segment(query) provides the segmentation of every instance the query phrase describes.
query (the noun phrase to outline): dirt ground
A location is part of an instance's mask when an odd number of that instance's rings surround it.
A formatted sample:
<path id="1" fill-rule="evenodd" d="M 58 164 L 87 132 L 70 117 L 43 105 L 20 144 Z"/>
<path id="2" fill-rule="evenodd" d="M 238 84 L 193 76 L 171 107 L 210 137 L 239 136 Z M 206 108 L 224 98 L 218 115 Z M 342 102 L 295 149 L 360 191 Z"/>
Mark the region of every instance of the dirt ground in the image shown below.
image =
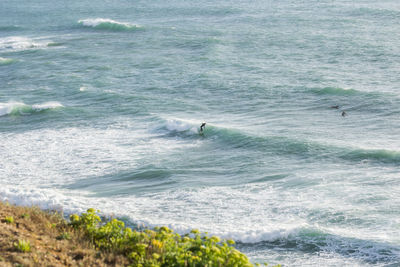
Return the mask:
<path id="1" fill-rule="evenodd" d="M 53 212 L 45 212 L 36 207 L 20 207 L 0 202 L 0 266 L 9 267 L 24 266 L 28 267 L 33 266 L 117 266 L 125 266 L 128 264 L 124 258 L 109 254 L 101 253 L 92 247 L 88 241 L 80 234 L 67 225 L 67 223 L 60 214 Z M 29 242 L 30 251 L 23 252 L 24 248 L 18 247 L 18 243 L 25 241 Z"/>

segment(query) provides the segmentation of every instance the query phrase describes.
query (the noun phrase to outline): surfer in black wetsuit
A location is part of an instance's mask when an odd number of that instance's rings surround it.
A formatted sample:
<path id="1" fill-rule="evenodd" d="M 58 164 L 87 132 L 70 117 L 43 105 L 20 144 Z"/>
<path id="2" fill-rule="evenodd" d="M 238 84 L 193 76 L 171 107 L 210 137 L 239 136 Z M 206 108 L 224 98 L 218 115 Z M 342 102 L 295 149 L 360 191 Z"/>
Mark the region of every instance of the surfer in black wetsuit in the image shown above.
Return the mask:
<path id="1" fill-rule="evenodd" d="M 344 111 L 342 113 L 343 118 L 344 117 L 348 114 Z"/>
<path id="2" fill-rule="evenodd" d="M 204 122 L 203 122 L 200 127 L 200 133 L 203 133 L 206 123 Z"/>

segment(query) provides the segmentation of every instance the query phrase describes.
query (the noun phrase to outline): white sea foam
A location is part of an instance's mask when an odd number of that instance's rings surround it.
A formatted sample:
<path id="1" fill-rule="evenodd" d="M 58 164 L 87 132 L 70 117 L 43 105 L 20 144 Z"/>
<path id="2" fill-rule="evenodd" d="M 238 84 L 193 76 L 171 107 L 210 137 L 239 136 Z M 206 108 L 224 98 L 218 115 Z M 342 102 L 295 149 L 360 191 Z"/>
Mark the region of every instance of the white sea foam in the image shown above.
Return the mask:
<path id="1" fill-rule="evenodd" d="M 150 164 L 154 163 L 154 157 L 167 157 L 171 153 L 183 147 L 194 147 L 198 143 L 190 143 L 179 140 L 165 140 L 161 138 L 151 138 L 152 134 L 149 134 L 145 124 L 143 129 L 139 129 L 137 125 L 131 127 L 124 123 L 124 127 L 119 125 L 111 126 L 107 129 L 77 128 L 65 128 L 61 130 L 51 129 L 27 131 L 9 136 L 1 136 L 0 150 L 2 155 L 0 166 L 3 176 L 0 182 L 5 183 L 31 184 L 39 186 L 58 184 L 62 184 L 89 177 L 109 175 L 120 169 L 139 167 L 138 162 Z M 6 114 L 12 112 L 12 108 L 17 104 L 9 104 L 2 112 Z M 59 106 L 56 103 L 39 105 L 38 108 Z"/>
<path id="2" fill-rule="evenodd" d="M 312 267 L 317 266 L 330 267 L 345 266 L 360 267 L 375 266 L 373 267 L 382 266 L 386 265 L 380 264 L 369 264 L 361 259 L 349 257 L 348 255 L 340 255 L 334 252 L 329 252 L 321 251 L 317 253 L 305 253 L 302 251 L 291 250 L 290 253 L 285 252 L 283 248 L 265 250 L 261 248 L 253 248 L 255 249 L 245 251 L 247 256 L 255 262 L 267 262 L 269 266 L 274 266 L 279 264 L 282 266 L 293 266 Z"/>
<path id="3" fill-rule="evenodd" d="M 215 234 L 226 239 L 231 239 L 248 244 L 263 242 L 297 242 L 300 248 L 304 245 L 318 246 L 322 253 L 345 255 L 351 253 L 353 258 L 365 258 L 381 260 L 391 257 L 395 257 L 398 252 L 388 245 L 372 242 L 368 243 L 367 239 L 355 239 L 351 237 L 333 235 L 317 226 L 292 220 L 292 224 L 287 224 L 279 214 L 266 214 L 260 221 L 255 217 L 245 216 L 254 206 L 244 209 L 235 200 L 233 203 L 225 202 L 227 196 L 234 197 L 250 193 L 243 190 L 234 191 L 224 187 L 217 189 L 223 196 L 219 201 L 215 202 L 216 196 L 209 195 L 211 189 L 205 188 L 196 192 L 191 192 L 180 190 L 159 195 L 151 195 L 107 198 L 91 197 L 90 192 L 80 191 L 69 191 L 60 189 L 40 188 L 30 186 L 26 184 L 18 185 L 5 185 L 0 188 L 0 200 L 20 205 L 36 205 L 44 209 L 52 209 L 61 210 L 68 214 L 78 212 L 82 212 L 91 207 L 99 208 L 106 215 L 129 217 L 134 224 L 145 227 L 151 227 L 165 225 L 180 233 L 187 233 L 194 228 L 199 228 L 202 232 L 206 231 L 211 235 Z M 211 199 L 204 199 L 203 203 L 195 203 L 195 194 L 200 197 L 211 196 Z M 380 255 L 381 250 L 391 251 L 392 255 Z M 202 204 L 209 202 L 214 208 Z M 239 202 L 245 202 L 242 198 Z"/>
<path id="4" fill-rule="evenodd" d="M 54 190 L 46 190 L 44 189 L 40 190 L 30 189 L 22 187 L 19 189 L 7 186 L 2 186 L 0 190 L 0 201 L 6 201 L 12 204 L 24 206 L 30 206 L 34 205 L 39 207 L 43 209 L 62 209 L 60 201 L 60 195 L 56 194 Z"/>
<path id="5" fill-rule="evenodd" d="M 91 207 L 99 208 L 106 215 L 129 217 L 134 224 L 145 227 L 151 227 L 165 225 L 180 233 L 186 233 L 195 227 L 212 235 L 216 234 L 223 238 L 230 239 L 249 244 L 263 242 L 296 242 L 301 252 L 302 246 L 315 246 L 326 256 L 345 257 L 350 254 L 355 262 L 365 259 L 381 261 L 398 257 L 398 252 L 389 245 L 377 242 L 369 242 L 369 231 L 362 234 L 357 228 L 347 232 L 348 236 L 342 230 L 342 235 L 335 234 L 335 230 L 331 231 L 308 223 L 300 219 L 299 213 L 305 212 L 307 208 L 295 212 L 299 207 L 293 207 L 284 194 L 279 195 L 277 189 L 271 188 L 266 188 L 254 196 L 255 186 L 235 189 L 226 187 L 204 188 L 196 190 L 170 190 L 166 193 L 124 197 L 116 196 L 112 198 L 92 197 L 90 192 L 80 190 L 70 191 L 64 189 L 41 187 L 27 183 L 13 185 L 7 184 L 0 187 L 0 200 L 20 205 L 36 205 L 44 209 L 52 209 L 61 210 L 68 214 L 78 212 L 82 212 Z M 381 254 L 380 251 L 386 251 L 392 254 Z M 298 262 L 308 262 L 305 260 L 298 259 Z M 360 240 L 353 237 L 359 234 Z M 257 214 L 263 216 L 251 216 Z M 289 260 L 284 257 L 283 261 Z"/>
<path id="6" fill-rule="evenodd" d="M 104 197 L 93 195 L 99 192 L 94 189 L 91 193 L 79 186 L 81 181 L 92 180 L 95 185 L 98 177 L 113 177 L 125 169 L 131 171 L 149 164 L 158 164 L 160 158 L 170 160 L 182 148 L 196 149 L 198 143 L 180 138 L 164 138 L 148 131 L 148 125 L 135 123 L 129 120 L 106 129 L 86 128 L 42 129 L 10 134 L 1 134 L 0 150 L 2 154 L 0 165 L 2 172 L 0 198 L 16 204 L 30 205 L 34 204 L 44 208 L 62 209 L 66 212 L 79 212 L 91 207 L 97 208 L 106 214 L 128 217 L 132 222 L 149 227 L 166 225 L 183 234 L 194 228 L 248 244 L 263 242 L 299 242 L 301 251 L 301 245 L 315 247 L 332 255 L 339 253 L 345 255 L 353 248 L 352 258 L 366 257 L 384 259 L 385 255 L 379 255 L 379 250 L 385 249 L 392 254 L 392 247 L 379 244 L 379 235 L 388 231 L 382 226 L 378 228 L 361 228 L 348 222 L 340 232 L 323 219 L 335 219 L 339 216 L 359 219 L 367 216 L 368 204 L 358 204 L 359 211 L 354 209 L 353 202 L 355 197 L 354 181 L 347 183 L 342 180 L 338 183 L 327 181 L 315 187 L 290 186 L 289 182 L 242 184 L 238 186 L 227 186 L 189 187 L 170 188 L 164 191 L 137 195 L 131 193 L 127 196 L 115 195 Z M 200 124 L 196 121 L 176 119 L 167 119 L 158 121 L 161 131 L 189 131 Z M 306 171 L 303 175 L 301 171 L 296 172 L 296 180 L 313 181 L 320 174 Z M 383 187 L 381 192 L 375 190 L 373 195 L 387 194 L 387 190 Z M 71 190 L 63 189 L 72 184 L 76 185 Z M 396 237 L 388 237 L 392 242 L 396 242 Z M 364 241 L 370 248 L 362 247 Z M 317 223 L 312 219 L 316 217 L 320 218 Z M 205 171 L 203 178 L 208 178 Z M 43 103 L 47 106 L 55 105 Z"/>
<path id="7" fill-rule="evenodd" d="M 19 51 L 44 48 L 50 46 L 48 45 L 54 43 L 44 38 L 32 38 L 20 36 L 12 36 L 10 37 L 0 38 L 0 51 Z"/>
<path id="8" fill-rule="evenodd" d="M 65 190 L 56 189 L 36 188 L 26 184 L 21 184 L 12 186 L 6 185 L 0 188 L 0 200 L 9 202 L 13 204 L 25 206 L 36 205 L 43 209 L 53 209 L 62 210 L 67 213 L 82 212 L 91 207 L 95 207 L 100 208 L 104 215 L 109 215 L 124 216 L 129 215 L 133 223 L 147 227 L 153 227 L 162 225 L 166 225 L 183 234 L 191 231 L 194 227 L 199 228 L 203 231 L 207 231 L 211 234 L 216 234 L 223 238 L 230 239 L 246 243 L 255 243 L 263 241 L 274 241 L 280 239 L 286 239 L 290 235 L 296 235 L 301 229 L 297 226 L 293 225 L 289 226 L 284 224 L 276 225 L 271 230 L 272 225 L 267 223 L 265 229 L 252 229 L 238 225 L 239 227 L 232 226 L 227 228 L 214 224 L 202 224 L 179 222 L 172 220 L 165 221 L 160 219 L 164 213 L 161 211 L 153 217 L 148 212 L 154 212 L 154 204 L 158 206 L 158 200 L 151 197 L 134 197 L 132 196 L 128 198 L 118 197 L 111 199 L 96 198 L 90 197 L 91 193 L 82 191 L 78 192 L 69 192 Z M 148 210 L 146 213 L 146 205 Z"/>
<path id="9" fill-rule="evenodd" d="M 166 129 L 167 129 L 170 131 L 178 131 L 176 132 L 191 131 L 196 132 L 196 127 L 195 123 L 190 121 L 186 121 L 175 119 L 168 119 L 165 124 Z"/>
<path id="10" fill-rule="evenodd" d="M 158 158 L 167 158 L 182 147 L 197 146 L 178 139 L 163 139 L 149 133 L 146 125 L 131 124 L 127 123 L 106 129 L 81 128 L 47 129 L 27 131 L 21 133 L 1 134 L 0 150 L 2 157 L 0 164 L 1 176 L 0 199 L 23 205 L 38 205 L 43 208 L 61 209 L 68 213 L 79 212 L 91 207 L 97 208 L 106 214 L 129 217 L 132 222 L 150 227 L 162 225 L 166 225 L 181 233 L 185 233 L 194 228 L 248 244 L 262 242 L 271 242 L 284 240 L 300 241 L 307 246 L 307 241 L 322 240 L 321 249 L 332 254 L 339 252 L 344 254 L 352 248 L 358 249 L 352 256 L 356 257 L 386 257 L 378 254 L 380 249 L 393 250 L 368 240 L 377 240 L 388 229 L 362 228 L 349 223 L 339 231 L 333 226 L 321 226 L 312 222 L 314 216 L 326 217 L 330 220 L 337 217 L 336 213 L 351 218 L 355 212 L 362 212 L 354 218 L 363 218 L 368 210 L 367 204 L 359 204 L 360 211 L 355 211 L 351 204 L 354 197 L 354 183 L 322 185 L 317 188 L 285 187 L 264 183 L 244 185 L 237 187 L 202 187 L 197 189 L 181 187 L 151 194 L 104 197 L 94 196 L 95 191 L 91 192 L 79 188 L 80 181 L 91 177 L 96 184 L 96 178 L 114 174 L 124 168 L 130 170 L 141 167 L 147 163 L 157 164 Z M 188 130 L 197 123 L 189 121 L 168 121 L 164 123 L 173 129 Z M 73 190 L 67 190 L 69 184 L 79 185 Z M 304 175 L 311 181 L 314 175 L 308 173 Z M 369 249 L 361 247 L 363 242 L 367 242 Z M 394 244 L 397 240 L 394 234 L 391 239 Z M 383 187 L 382 194 L 388 194 Z"/>
<path id="11" fill-rule="evenodd" d="M 46 102 L 42 104 L 38 104 L 32 105 L 32 108 L 35 110 L 39 111 L 47 109 L 52 109 L 62 107 L 64 106 L 60 103 L 55 101 L 50 101 L 52 102 Z"/>

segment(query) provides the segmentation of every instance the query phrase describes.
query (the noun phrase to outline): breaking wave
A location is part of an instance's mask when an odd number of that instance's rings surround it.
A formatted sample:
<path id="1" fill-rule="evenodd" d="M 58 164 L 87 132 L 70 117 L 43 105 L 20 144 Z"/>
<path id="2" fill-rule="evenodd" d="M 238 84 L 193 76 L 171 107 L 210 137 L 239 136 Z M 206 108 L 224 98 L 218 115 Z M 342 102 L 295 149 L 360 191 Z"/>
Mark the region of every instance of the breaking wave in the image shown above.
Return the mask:
<path id="1" fill-rule="evenodd" d="M 216 126 L 208 123 L 201 138 L 212 139 L 216 144 L 226 148 L 227 146 L 231 148 L 244 148 L 266 152 L 270 152 L 279 155 L 310 157 L 311 158 L 334 158 L 354 162 L 376 162 L 390 164 L 400 164 L 400 151 L 389 150 L 385 149 L 364 148 L 341 146 L 327 144 L 323 144 L 310 140 L 306 140 L 280 136 L 255 136 L 235 129 Z M 164 137 L 196 138 L 200 137 L 199 132 L 200 121 L 196 122 L 194 121 L 174 119 L 169 119 L 160 124 L 155 130 L 166 135 Z"/>
<path id="2" fill-rule="evenodd" d="M 10 37 L 0 38 L 0 51 L 8 52 L 10 51 L 14 52 L 15 51 L 21 51 L 35 49 L 39 49 L 44 48 L 50 46 L 54 46 L 55 43 L 51 41 L 43 39 L 44 38 L 36 38 L 34 39 L 26 37 L 18 36 L 12 36 Z"/>
<path id="3" fill-rule="evenodd" d="M 96 19 L 87 19 L 79 20 L 78 23 L 83 26 L 102 30 L 119 31 L 125 31 L 134 30 L 140 28 L 141 28 L 141 26 L 134 24 L 120 22 L 110 19 L 98 18 L 94 18 Z"/>
<path id="4" fill-rule="evenodd" d="M 0 57 L 0 66 L 3 65 L 8 65 L 14 63 L 16 60 L 9 58 L 4 58 Z"/>
<path id="5" fill-rule="evenodd" d="M 58 102 L 47 102 L 40 104 L 28 105 L 21 102 L 9 102 L 7 103 L 0 103 L 0 116 L 13 115 L 29 115 L 37 112 L 41 112 L 41 111 L 63 107 L 63 105 Z"/>

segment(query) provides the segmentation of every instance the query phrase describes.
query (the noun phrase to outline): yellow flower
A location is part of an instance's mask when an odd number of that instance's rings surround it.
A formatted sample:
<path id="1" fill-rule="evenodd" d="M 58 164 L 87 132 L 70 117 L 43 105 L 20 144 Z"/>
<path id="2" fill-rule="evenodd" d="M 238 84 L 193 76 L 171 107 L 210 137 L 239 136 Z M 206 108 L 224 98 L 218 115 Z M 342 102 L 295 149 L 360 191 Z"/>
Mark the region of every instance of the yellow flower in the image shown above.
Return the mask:
<path id="1" fill-rule="evenodd" d="M 216 236 L 212 236 L 211 239 L 212 241 L 216 243 L 220 242 L 220 238 Z"/>
<path id="2" fill-rule="evenodd" d="M 199 230 L 198 229 L 194 229 L 190 231 L 192 232 L 191 233 L 195 234 L 199 234 Z"/>
<path id="3" fill-rule="evenodd" d="M 80 217 L 76 214 L 72 214 L 70 217 L 70 220 L 73 222 L 79 221 Z"/>
<path id="4" fill-rule="evenodd" d="M 200 261 L 200 257 L 196 256 L 192 256 L 191 259 L 194 261 Z"/>
<path id="5" fill-rule="evenodd" d="M 154 247 L 159 248 L 159 249 L 163 247 L 163 243 L 160 241 L 155 239 L 154 238 L 151 242 Z"/>

